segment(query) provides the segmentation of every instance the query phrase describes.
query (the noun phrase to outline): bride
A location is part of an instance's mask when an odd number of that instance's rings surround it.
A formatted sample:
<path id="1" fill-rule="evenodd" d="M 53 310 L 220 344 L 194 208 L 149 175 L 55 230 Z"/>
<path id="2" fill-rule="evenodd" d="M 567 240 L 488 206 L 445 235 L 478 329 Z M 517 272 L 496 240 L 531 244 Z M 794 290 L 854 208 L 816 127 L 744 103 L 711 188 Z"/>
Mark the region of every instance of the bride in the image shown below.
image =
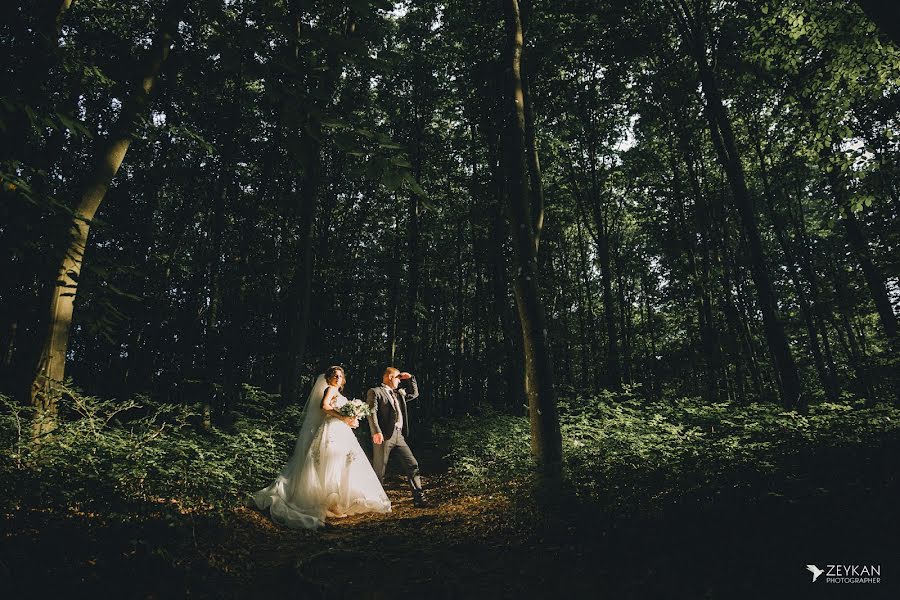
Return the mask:
<path id="1" fill-rule="evenodd" d="M 274 482 L 252 496 L 259 510 L 269 509 L 274 521 L 292 528 L 317 528 L 323 524 L 326 516 L 344 517 L 348 515 L 369 512 L 387 513 L 391 511 L 390 502 L 352 430 L 359 425 L 357 419 L 341 415 L 337 410 L 349 400 L 341 394 L 345 381 L 345 374 L 341 367 L 333 366 L 318 377 L 309 395 L 304 411 L 305 415 L 293 454 Z"/>

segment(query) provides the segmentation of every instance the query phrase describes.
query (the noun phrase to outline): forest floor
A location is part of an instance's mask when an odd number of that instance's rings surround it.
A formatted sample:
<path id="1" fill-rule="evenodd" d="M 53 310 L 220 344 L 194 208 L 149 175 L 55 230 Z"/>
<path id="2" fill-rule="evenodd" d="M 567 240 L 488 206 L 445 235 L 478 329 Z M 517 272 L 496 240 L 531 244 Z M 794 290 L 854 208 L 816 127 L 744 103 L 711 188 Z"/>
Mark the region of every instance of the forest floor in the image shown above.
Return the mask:
<path id="1" fill-rule="evenodd" d="M 385 485 L 394 507 L 390 514 L 332 519 L 319 531 L 294 531 L 273 524 L 266 515 L 246 506 L 228 510 L 182 511 L 175 503 L 122 507 L 122 515 L 36 509 L 1 515 L 0 582 L 3 597 L 238 598 L 503 598 L 572 596 L 594 598 L 865 598 L 898 597 L 898 480 L 895 460 L 900 446 L 855 449 L 842 468 L 830 472 L 826 456 L 810 455 L 794 463 L 790 493 L 772 495 L 763 490 L 718 502 L 673 504 L 653 514 L 612 516 L 591 505 L 564 502 L 561 510 L 539 511 L 524 490 L 508 489 L 479 492 L 458 485 L 447 471 L 439 450 L 422 441 L 412 444 L 422 464 L 431 507 L 415 509 L 400 476 L 394 473 Z M 882 583 L 869 585 L 812 583 L 806 564 L 882 564 Z"/>

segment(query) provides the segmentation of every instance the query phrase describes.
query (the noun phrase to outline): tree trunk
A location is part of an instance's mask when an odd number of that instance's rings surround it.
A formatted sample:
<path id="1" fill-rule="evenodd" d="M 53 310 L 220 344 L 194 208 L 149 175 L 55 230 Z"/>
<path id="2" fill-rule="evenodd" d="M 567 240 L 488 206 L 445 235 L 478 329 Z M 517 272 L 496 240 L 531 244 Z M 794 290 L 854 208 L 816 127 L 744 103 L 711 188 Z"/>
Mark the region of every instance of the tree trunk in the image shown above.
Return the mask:
<path id="1" fill-rule="evenodd" d="M 418 348 L 420 336 L 418 332 L 418 305 L 420 294 L 420 268 L 422 261 L 420 243 L 420 213 L 421 207 L 418 195 L 410 190 L 408 202 L 409 223 L 408 228 L 408 284 L 406 290 L 405 348 L 404 355 L 409 369 L 418 369 Z M 413 118 L 415 128 L 412 141 L 413 151 L 413 171 L 416 181 L 421 181 L 423 162 L 423 146 L 422 139 L 424 134 L 423 111 L 422 107 L 423 81 L 420 71 L 419 61 L 416 61 L 416 70 L 414 76 L 413 104 L 415 113 Z"/>
<path id="2" fill-rule="evenodd" d="M 523 52 L 521 66 L 523 99 L 525 120 L 525 140 L 529 179 L 529 187 L 531 198 L 532 225 L 534 233 L 535 250 L 538 251 L 544 222 L 544 195 L 539 157 L 534 126 L 534 113 L 532 97 L 529 82 L 529 71 L 526 65 L 525 57 Z"/>
<path id="3" fill-rule="evenodd" d="M 768 260 L 761 238 L 754 203 L 747 187 L 745 175 L 735 140 L 734 132 L 709 61 L 707 36 L 713 29 L 710 23 L 710 7 L 708 1 L 695 3 L 692 10 L 687 3 L 666 0 L 666 5 L 675 20 L 676 25 L 697 66 L 700 85 L 705 99 L 704 110 L 717 156 L 727 176 L 735 207 L 740 217 L 744 236 L 750 252 L 752 276 L 756 289 L 759 308 L 762 313 L 766 339 L 773 362 L 782 404 L 789 409 L 806 410 L 806 399 L 803 395 L 801 381 L 778 310 L 777 303 L 769 273 Z"/>
<path id="4" fill-rule="evenodd" d="M 897 319 L 880 269 L 873 260 L 867 237 L 862 225 L 851 207 L 847 187 L 838 171 L 838 167 L 831 164 L 830 156 L 826 156 L 825 160 L 829 183 L 836 199 L 841 213 L 840 219 L 852 251 L 862 270 L 879 318 L 884 334 L 892 348 L 897 348 L 898 340 Z M 830 155 L 830 148 L 825 151 Z"/>
<path id="5" fill-rule="evenodd" d="M 580 219 L 576 219 L 577 231 L 577 254 L 578 264 L 574 274 L 578 278 L 575 286 L 577 297 L 578 307 L 579 349 L 580 375 L 579 380 L 585 382 L 592 382 L 592 353 L 593 332 L 590 324 L 592 320 L 592 309 L 590 301 L 590 286 L 582 224 Z"/>
<path id="6" fill-rule="evenodd" d="M 60 393 L 59 386 L 65 378 L 66 357 L 79 276 L 88 240 L 90 225 L 115 175 L 122 163 L 132 140 L 136 120 L 147 108 L 160 72 L 169 54 L 171 43 L 184 8 L 184 0 L 171 0 L 164 9 L 159 29 L 151 47 L 145 67 L 137 86 L 125 101 L 120 118 L 99 154 L 98 161 L 79 200 L 70 223 L 70 237 L 60 259 L 50 301 L 49 325 L 31 389 L 30 400 L 36 411 L 33 433 L 35 438 L 55 428 L 57 403 Z"/>
<path id="7" fill-rule="evenodd" d="M 621 388 L 621 382 L 618 337 L 615 320 L 615 312 L 612 288 L 612 272 L 608 236 L 600 232 L 603 223 L 597 223 L 598 237 L 598 260 L 601 272 L 602 296 L 607 341 L 606 366 L 606 388 L 617 390 Z"/>
<path id="8" fill-rule="evenodd" d="M 628 385 L 633 384 L 633 379 L 631 371 L 630 357 L 631 347 L 631 325 L 630 304 L 626 302 L 625 291 L 625 286 L 623 274 L 624 269 L 623 260 L 620 252 L 617 252 L 614 262 L 616 273 L 616 293 L 619 311 L 619 329 L 621 333 L 622 341 L 622 351 L 621 355 L 622 371 L 624 382 Z"/>
<path id="9" fill-rule="evenodd" d="M 298 237 L 297 264 L 290 287 L 286 309 L 287 313 L 286 326 L 288 335 L 284 341 L 284 361 L 281 380 L 282 402 L 286 404 L 299 404 L 301 400 L 301 388 L 300 384 L 309 330 L 312 297 L 311 292 L 313 269 L 313 229 L 316 217 L 322 166 L 321 143 L 311 135 L 306 134 L 306 143 L 301 146 L 299 161 L 305 168 L 298 178 L 295 192 L 296 196 L 297 220 L 296 232 Z M 330 102 L 340 76 L 340 55 L 332 54 L 326 58 L 326 72 L 319 83 L 316 97 L 323 98 Z M 299 57 L 301 22 L 301 2 L 295 0 L 292 7 L 293 12 L 291 24 L 296 31 L 295 48 L 295 57 Z M 344 28 L 344 38 L 349 39 L 355 35 L 357 22 L 354 12 L 349 10 Z"/>
<path id="10" fill-rule="evenodd" d="M 660 394 L 657 371 L 657 337 L 655 323 L 655 317 L 653 312 L 652 295 L 653 286 L 649 282 L 649 273 L 645 270 L 642 275 L 642 288 L 645 311 L 645 324 L 649 341 L 649 355 L 646 363 L 648 368 L 645 376 L 650 380 L 649 391 L 651 399 L 659 399 Z"/>
<path id="11" fill-rule="evenodd" d="M 212 420 L 220 416 L 224 405 L 222 401 L 223 393 L 222 385 L 224 372 L 223 365 L 226 351 L 221 323 L 222 319 L 221 310 L 223 303 L 222 284 L 224 257 L 224 240 L 226 225 L 226 208 L 234 169 L 230 159 L 230 152 L 226 150 L 223 157 L 215 193 L 211 199 L 207 230 L 208 248 L 207 260 L 208 306 L 206 313 L 205 334 L 203 342 L 204 376 L 210 395 L 202 399 L 203 403 L 204 428 L 208 430 L 212 428 Z"/>
<path id="12" fill-rule="evenodd" d="M 583 219 L 593 219 L 594 227 L 587 227 L 596 245 L 598 262 L 600 267 L 602 297 L 607 346 L 605 372 L 603 383 L 605 388 L 615 390 L 621 389 L 621 377 L 618 338 L 612 288 L 612 274 L 609 244 L 609 224 L 602 207 L 595 166 L 592 159 L 591 163 L 592 181 L 591 186 L 594 193 L 590 199 L 585 197 L 580 188 L 571 160 L 569 163 L 570 181 Z M 589 217 L 583 202 L 590 202 L 592 210 Z"/>
<path id="13" fill-rule="evenodd" d="M 803 286 L 793 251 L 785 233 L 786 226 L 783 218 L 779 213 L 774 204 L 774 196 L 775 192 L 771 184 L 767 169 L 760 139 L 756 135 L 754 140 L 763 188 L 765 204 L 780 247 L 785 258 L 785 262 L 792 285 L 795 291 L 806 330 L 809 347 L 815 367 L 827 399 L 833 402 L 838 399 L 839 391 L 833 378 L 826 368 L 819 341 L 811 303 Z"/>
<path id="14" fill-rule="evenodd" d="M 420 266 L 422 262 L 419 238 L 419 215 L 420 205 L 418 196 L 410 191 L 409 206 L 408 256 L 409 267 L 408 284 L 405 294 L 406 304 L 406 330 L 404 355 L 407 368 L 415 370 L 418 366 L 418 343 L 419 339 L 418 326 L 418 305 L 420 293 Z M 415 178 L 419 181 L 419 174 Z"/>
<path id="15" fill-rule="evenodd" d="M 694 230 L 702 238 L 701 249 L 703 260 L 698 260 L 694 241 L 695 235 L 688 225 L 689 220 L 683 202 L 679 203 L 679 220 L 682 230 L 682 238 L 687 255 L 694 291 L 696 298 L 702 355 L 705 377 L 704 396 L 708 402 L 717 402 L 719 395 L 719 377 L 721 369 L 721 358 L 719 354 L 718 337 L 715 331 L 709 287 L 708 217 L 705 199 L 695 170 L 683 141 L 682 148 L 690 186 L 694 199 Z M 680 170 L 673 149 L 672 165 L 674 193 L 677 197 L 680 189 Z"/>
<path id="16" fill-rule="evenodd" d="M 856 376 L 857 391 L 867 398 L 873 397 L 873 388 L 869 380 L 870 376 L 870 370 L 865 350 L 861 347 L 853 330 L 850 317 L 853 310 L 853 302 L 850 296 L 846 274 L 841 265 L 836 265 L 831 260 L 827 264 L 834 283 L 838 306 L 839 324 L 834 322 L 834 328 L 839 335 L 842 330 L 846 337 L 846 343 L 842 337 L 849 363 Z"/>
<path id="17" fill-rule="evenodd" d="M 703 290 L 702 301 L 711 356 L 712 368 L 715 372 L 717 380 L 724 382 L 726 371 L 723 363 L 721 333 L 713 307 L 713 280 L 711 273 L 714 263 L 711 231 L 713 219 L 710 214 L 710 204 L 700 183 L 700 177 L 695 167 L 693 159 L 689 157 L 686 162 L 696 199 L 694 210 L 695 230 L 700 233 L 700 273 Z M 698 166 L 705 179 L 706 169 L 701 155 Z"/>
<path id="18" fill-rule="evenodd" d="M 296 254 L 297 263 L 290 286 L 286 309 L 287 313 L 287 335 L 285 341 L 285 361 L 282 368 L 282 403 L 287 404 L 299 404 L 301 400 L 301 377 L 309 327 L 313 265 L 313 228 L 318 198 L 321 160 L 319 143 L 309 138 L 306 147 L 309 154 L 305 163 L 307 167 L 306 171 L 299 179 L 295 193 L 298 202 L 296 233 L 299 239 Z"/>
<path id="19" fill-rule="evenodd" d="M 839 214 L 839 219 L 844 228 L 848 245 L 862 269 L 867 285 L 889 345 L 892 349 L 896 349 L 900 338 L 897 321 L 885 283 L 885 279 L 880 269 L 873 260 L 864 229 L 852 209 L 847 182 L 843 174 L 843 166 L 836 158 L 834 148 L 830 139 L 819 150 L 819 162 L 834 196 Z M 813 102 L 809 96 L 800 96 L 800 103 L 809 115 L 810 125 L 817 130 L 821 124 L 819 116 L 813 109 Z"/>
<path id="20" fill-rule="evenodd" d="M 508 111 L 505 141 L 509 182 L 509 208 L 514 257 L 518 266 L 514 286 L 524 344 L 525 374 L 525 392 L 528 400 L 531 429 L 532 451 L 547 475 L 554 479 L 560 474 L 562 455 L 561 437 L 556 407 L 556 396 L 551 355 L 547 335 L 547 326 L 538 283 L 536 244 L 526 157 L 526 126 L 521 71 L 524 37 L 518 0 L 506 0 L 503 4 L 507 38 L 506 59 L 508 74 L 505 103 Z"/>
<path id="21" fill-rule="evenodd" d="M 466 337 L 465 333 L 465 302 L 464 289 L 465 283 L 468 279 L 463 261 L 463 220 L 458 218 L 456 224 L 455 247 L 457 251 L 456 258 L 456 277 L 453 302 L 455 322 L 453 326 L 454 332 L 453 346 L 455 351 L 453 360 L 454 368 L 453 393 L 454 400 L 453 409 L 464 409 L 468 399 L 461 397 L 464 389 Z"/>
<path id="22" fill-rule="evenodd" d="M 697 52 L 695 57 L 706 102 L 705 110 L 717 155 L 727 175 L 734 203 L 741 220 L 744 236 L 750 252 L 752 277 L 757 291 L 757 300 L 762 314 L 767 343 L 773 360 L 782 404 L 786 409 L 797 409 L 803 413 L 807 408 L 807 400 L 803 394 L 799 375 L 778 310 L 773 287 L 769 274 L 768 259 L 760 237 L 759 225 L 753 201 L 747 188 L 743 167 L 737 149 L 731 124 L 712 73 L 706 61 L 705 50 Z"/>
<path id="23" fill-rule="evenodd" d="M 816 327 L 821 335 L 826 361 L 828 375 L 835 389 L 839 389 L 837 370 L 832 353 L 828 332 L 826 326 L 827 320 L 820 291 L 820 283 L 818 275 L 813 267 L 813 249 L 806 231 L 805 216 L 801 191 L 798 189 L 796 194 L 798 214 L 792 220 L 795 237 L 798 241 L 801 269 L 810 287 L 810 294 L 815 313 Z M 789 215 L 794 215 L 793 211 L 789 211 Z"/>
<path id="24" fill-rule="evenodd" d="M 502 364 L 502 372 L 508 384 L 507 399 L 508 407 L 518 413 L 527 400 L 524 394 L 525 373 L 524 372 L 522 332 L 510 301 L 510 286 L 506 254 L 503 241 L 508 229 L 501 206 L 497 206 L 491 223 L 489 247 L 492 275 L 494 304 L 500 319 L 503 337 L 504 360 Z M 506 193 L 501 183 L 497 188 L 498 198 L 503 197 Z"/>
<path id="25" fill-rule="evenodd" d="M 393 243 L 393 254 L 391 263 L 386 270 L 389 278 L 388 285 L 388 308 L 387 355 L 385 359 L 389 365 L 394 365 L 398 360 L 398 347 L 400 331 L 400 314 L 401 292 L 400 269 L 400 247 L 399 216 L 395 214 L 393 231 L 390 235 Z M 384 236 L 389 235 L 385 231 Z"/>
<path id="26" fill-rule="evenodd" d="M 723 254 L 721 258 L 723 270 L 722 310 L 731 326 L 733 339 L 734 359 L 735 366 L 741 374 L 737 376 L 743 388 L 743 368 L 746 363 L 758 399 L 762 401 L 765 397 L 765 391 L 762 381 L 762 375 L 757 354 L 754 348 L 752 336 L 749 326 L 741 312 L 735 304 L 734 297 L 739 294 L 735 281 L 740 277 L 735 260 L 726 245 L 729 233 L 725 223 L 721 223 L 722 227 L 721 235 L 719 240 Z M 745 398 L 742 403 L 746 404 Z"/>

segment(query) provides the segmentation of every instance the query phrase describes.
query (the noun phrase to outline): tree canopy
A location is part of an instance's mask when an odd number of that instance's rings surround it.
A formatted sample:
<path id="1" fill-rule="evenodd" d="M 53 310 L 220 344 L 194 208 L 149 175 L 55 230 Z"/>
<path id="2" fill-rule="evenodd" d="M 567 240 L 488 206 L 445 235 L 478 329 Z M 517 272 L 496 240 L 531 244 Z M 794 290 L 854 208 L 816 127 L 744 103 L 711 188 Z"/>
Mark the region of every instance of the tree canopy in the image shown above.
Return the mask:
<path id="1" fill-rule="evenodd" d="M 809 403 L 849 395 L 875 401 L 896 391 L 897 320 L 898 96 L 900 52 L 881 22 L 846 0 L 741 2 L 490 2 L 336 2 L 262 1 L 135 3 L 127 12 L 104 0 L 12 9 L 0 32 L 7 56 L 2 72 L 2 273 L 0 328 L 4 393 L 34 400 L 48 354 L 67 363 L 64 375 L 100 394 L 123 397 L 141 393 L 206 406 L 210 421 L 226 425 L 246 383 L 282 394 L 286 402 L 298 402 L 302 381 L 324 364 L 341 363 L 361 389 L 389 362 L 417 372 L 427 394 L 422 416 L 460 414 L 485 405 L 521 412 L 533 363 L 547 364 L 545 393 L 587 393 L 639 386 L 648 397 L 697 396 L 746 404 L 760 399 L 803 411 Z M 516 228 L 528 226 L 534 246 L 534 272 L 518 258 Z M 66 340 L 47 342 L 65 301 L 74 301 Z M 528 335 L 527 316 L 528 293 L 540 304 L 546 322 Z M 507 33 L 514 4 L 523 44 L 514 57 Z M 525 193 L 530 223 L 519 223 L 510 201 Z M 81 229 L 88 242 L 69 267 L 61 257 L 73 258 L 72 232 Z M 107 178 L 110 144 L 119 140 L 127 150 Z M 510 57 L 520 61 L 519 93 L 509 89 Z M 100 184 L 96 213 L 84 213 L 84 200 Z M 537 334 L 546 335 L 547 352 L 527 353 Z M 519 99 L 523 109 L 518 135 L 509 126 Z M 57 293 L 57 309 L 47 310 L 51 290 Z"/>

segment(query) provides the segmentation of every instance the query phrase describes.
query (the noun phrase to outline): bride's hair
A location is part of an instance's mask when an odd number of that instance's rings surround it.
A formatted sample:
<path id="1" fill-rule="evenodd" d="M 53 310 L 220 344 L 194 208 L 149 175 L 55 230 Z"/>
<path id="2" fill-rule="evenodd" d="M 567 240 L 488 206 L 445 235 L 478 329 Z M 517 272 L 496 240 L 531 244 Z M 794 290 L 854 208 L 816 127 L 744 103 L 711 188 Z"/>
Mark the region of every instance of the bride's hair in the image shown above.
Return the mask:
<path id="1" fill-rule="evenodd" d="M 330 380 L 339 372 L 345 376 L 339 388 L 340 391 L 343 391 L 346 381 L 346 377 L 344 369 L 340 366 L 330 366 L 325 372 L 325 378 L 326 382 L 330 382 Z"/>

